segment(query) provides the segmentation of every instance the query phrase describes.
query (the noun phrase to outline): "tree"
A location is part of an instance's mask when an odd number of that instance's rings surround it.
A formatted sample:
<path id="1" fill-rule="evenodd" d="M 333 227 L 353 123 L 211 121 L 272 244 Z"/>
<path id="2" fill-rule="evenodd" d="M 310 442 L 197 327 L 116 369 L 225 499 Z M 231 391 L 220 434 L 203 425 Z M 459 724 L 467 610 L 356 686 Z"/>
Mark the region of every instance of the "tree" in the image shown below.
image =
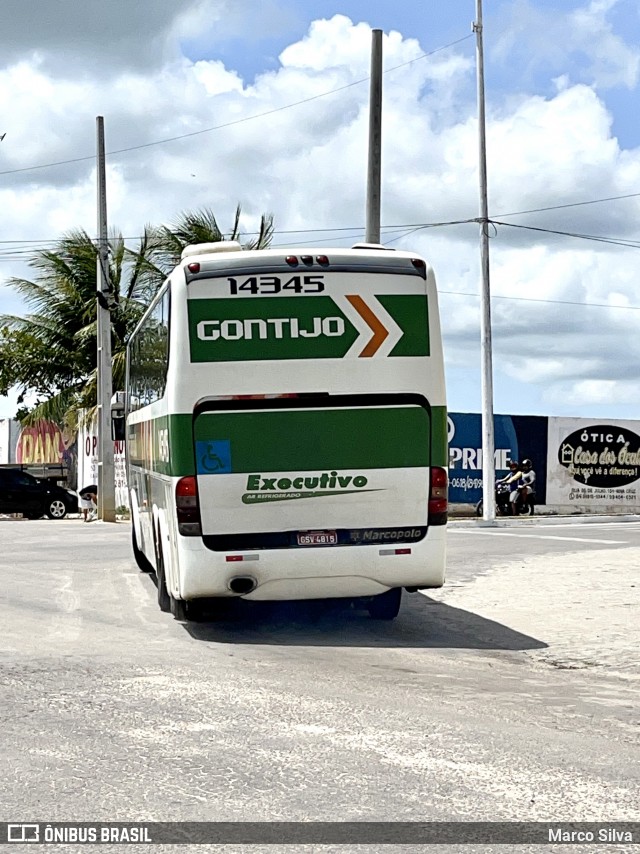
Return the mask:
<path id="1" fill-rule="evenodd" d="M 6 395 L 11 388 L 18 388 L 20 404 L 27 396 L 36 395 L 39 401 L 30 409 L 22 407 L 16 415 L 25 425 L 43 419 L 61 422 L 75 419 L 79 410 L 92 410 L 96 404 L 96 281 L 97 247 L 85 230 L 74 230 L 62 238 L 54 249 L 38 252 L 29 264 L 37 272 L 34 281 L 15 277 L 7 283 L 20 294 L 30 312 L 24 316 L 6 315 L 0 317 L 0 394 Z M 191 243 L 216 242 L 224 239 L 211 209 L 184 212 L 172 226 L 147 226 L 136 248 L 128 250 L 120 233 L 113 233 L 109 240 L 109 274 L 112 290 L 112 364 L 114 388 L 123 388 L 127 339 L 170 270 L 178 262 L 183 248 Z M 262 215 L 257 237 L 245 244 L 247 248 L 263 248 L 269 245 L 273 231 L 272 216 Z M 240 206 L 238 206 L 230 239 L 239 239 Z"/>

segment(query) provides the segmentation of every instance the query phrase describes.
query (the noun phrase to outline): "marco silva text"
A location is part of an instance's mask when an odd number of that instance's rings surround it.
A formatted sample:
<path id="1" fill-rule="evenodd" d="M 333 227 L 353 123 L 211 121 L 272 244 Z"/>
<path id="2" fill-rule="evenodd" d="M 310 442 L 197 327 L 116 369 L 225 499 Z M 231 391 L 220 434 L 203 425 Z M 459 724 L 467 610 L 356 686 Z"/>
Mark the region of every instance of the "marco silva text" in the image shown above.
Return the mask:
<path id="1" fill-rule="evenodd" d="M 559 843 L 589 843 L 600 842 L 612 844 L 615 843 L 634 843 L 634 836 L 633 832 L 626 830 L 620 830 L 614 827 L 602 827 L 595 830 L 585 830 L 563 828 L 562 826 L 548 828 L 548 841 Z"/>

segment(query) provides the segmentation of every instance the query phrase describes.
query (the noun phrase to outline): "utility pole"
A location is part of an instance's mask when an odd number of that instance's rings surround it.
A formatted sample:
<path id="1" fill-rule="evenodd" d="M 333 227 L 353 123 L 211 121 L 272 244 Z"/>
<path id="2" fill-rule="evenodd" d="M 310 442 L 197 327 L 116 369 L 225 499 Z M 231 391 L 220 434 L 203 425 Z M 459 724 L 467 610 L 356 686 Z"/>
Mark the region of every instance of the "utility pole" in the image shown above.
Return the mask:
<path id="1" fill-rule="evenodd" d="M 483 477 L 483 521 L 495 522 L 495 454 L 493 398 L 492 345 L 490 287 L 489 239 L 487 169 L 483 37 L 482 0 L 476 0 L 476 20 L 472 27 L 476 35 L 478 123 L 479 127 L 479 170 L 481 273 L 482 277 L 481 294 L 481 352 L 482 374 L 482 455 Z"/>
<path id="2" fill-rule="evenodd" d="M 98 431 L 98 516 L 105 522 L 116 522 L 115 503 L 114 443 L 112 437 L 111 418 L 112 378 L 111 327 L 110 307 L 112 298 L 109 277 L 109 257 L 107 224 L 104 119 L 100 116 L 96 118 L 97 129 L 97 191 L 98 223 L 97 296 L 97 387 Z"/>
<path id="3" fill-rule="evenodd" d="M 382 123 L 382 29 L 372 29 L 369 131 L 367 188 L 366 213 L 366 229 L 365 240 L 369 243 L 380 243 L 381 179 L 381 145 Z"/>

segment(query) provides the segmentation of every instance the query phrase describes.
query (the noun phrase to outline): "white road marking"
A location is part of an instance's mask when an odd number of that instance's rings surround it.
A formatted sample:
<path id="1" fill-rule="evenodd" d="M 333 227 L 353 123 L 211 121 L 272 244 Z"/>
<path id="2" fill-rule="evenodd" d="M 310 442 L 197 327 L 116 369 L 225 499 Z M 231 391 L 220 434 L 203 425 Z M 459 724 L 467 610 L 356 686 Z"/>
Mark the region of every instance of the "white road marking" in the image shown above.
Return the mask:
<path id="1" fill-rule="evenodd" d="M 588 530 L 600 528 L 606 528 L 623 527 L 628 530 L 637 531 L 640 527 L 640 523 L 636 522 L 612 522 L 592 523 L 575 523 L 555 524 L 543 523 L 538 525 L 537 527 L 544 528 L 584 528 L 588 525 Z"/>
<path id="2" fill-rule="evenodd" d="M 526 538 L 580 542 L 602 544 L 624 544 L 628 541 L 623 541 L 606 539 L 584 538 L 578 537 L 560 536 L 533 534 L 524 534 L 501 531 L 485 531 L 457 529 L 449 529 L 449 533 L 465 533 L 474 535 L 503 536 L 519 538 Z"/>

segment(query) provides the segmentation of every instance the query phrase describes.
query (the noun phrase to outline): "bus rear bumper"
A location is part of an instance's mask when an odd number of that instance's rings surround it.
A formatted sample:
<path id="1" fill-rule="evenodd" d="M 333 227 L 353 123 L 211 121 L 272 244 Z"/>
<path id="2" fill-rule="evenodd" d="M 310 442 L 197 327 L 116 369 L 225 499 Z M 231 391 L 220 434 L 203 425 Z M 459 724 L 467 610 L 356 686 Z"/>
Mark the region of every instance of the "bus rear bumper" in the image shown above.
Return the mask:
<path id="1" fill-rule="evenodd" d="M 438 588 L 443 586 L 446 548 L 446 526 L 431 527 L 426 537 L 417 543 L 341 547 L 337 546 L 299 549 L 274 549 L 237 554 L 214 553 L 197 540 L 192 540 L 181 556 L 182 572 L 179 581 L 179 594 L 184 599 L 239 596 L 228 587 L 233 578 L 244 577 L 255 579 L 256 587 L 241 598 L 263 601 L 373 596 L 395 587 L 424 588 Z M 226 557 L 235 557 L 231 562 Z"/>

